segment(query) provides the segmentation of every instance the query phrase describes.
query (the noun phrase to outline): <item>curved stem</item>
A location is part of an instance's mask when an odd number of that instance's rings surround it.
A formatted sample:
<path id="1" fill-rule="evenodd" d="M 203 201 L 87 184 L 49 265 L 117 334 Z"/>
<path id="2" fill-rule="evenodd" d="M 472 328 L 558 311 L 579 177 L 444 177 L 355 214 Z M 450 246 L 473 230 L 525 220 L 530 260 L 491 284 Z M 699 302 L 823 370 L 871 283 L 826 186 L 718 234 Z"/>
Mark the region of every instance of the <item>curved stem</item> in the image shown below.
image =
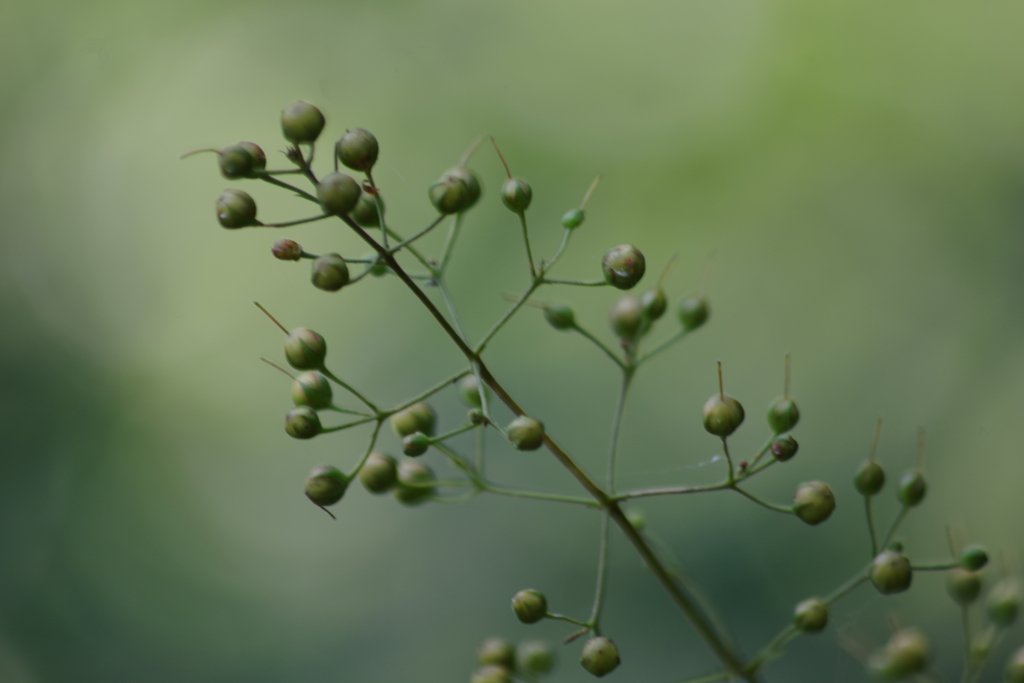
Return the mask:
<path id="1" fill-rule="evenodd" d="M 865 505 L 865 509 L 868 528 L 870 536 L 872 551 L 872 557 L 878 556 L 879 551 L 877 537 L 872 507 L 872 496 L 868 495 L 864 495 Z"/>
<path id="2" fill-rule="evenodd" d="M 884 549 L 888 547 L 891 541 L 910 509 L 910 506 L 903 505 L 900 511 L 886 535 L 880 547 Z"/>
<path id="3" fill-rule="evenodd" d="M 603 343 L 591 333 L 574 322 L 571 329 L 580 334 L 592 342 L 600 349 L 625 372 L 627 367 L 624 361 L 623 361 Z"/>
<path id="4" fill-rule="evenodd" d="M 351 386 L 333 374 L 330 370 L 323 366 L 320 371 L 327 377 L 350 393 L 362 402 L 376 414 L 380 412 L 376 406 L 359 392 Z"/>
<path id="5" fill-rule="evenodd" d="M 293 192 L 297 195 L 303 198 L 313 202 L 319 205 L 320 203 L 318 199 L 312 194 L 292 185 L 279 180 L 270 176 L 260 175 L 259 179 L 269 183 L 289 190 Z"/>
<path id="6" fill-rule="evenodd" d="M 456 216 L 447 236 L 442 252 L 442 256 L 439 263 L 437 270 L 440 275 L 443 275 L 450 261 L 456 239 L 459 235 L 464 214 L 460 212 Z"/>
<path id="7" fill-rule="evenodd" d="M 372 452 L 374 448 L 381 428 L 383 423 L 383 419 L 378 419 L 370 438 L 369 443 L 363 455 L 350 475 L 348 475 L 350 479 L 355 477 L 361 469 Z"/>
<path id="8" fill-rule="evenodd" d="M 518 213 L 520 221 L 524 242 L 530 270 L 531 280 L 537 280 L 537 274 L 534 263 L 528 232 L 527 224 L 525 216 L 525 212 Z"/>
<path id="9" fill-rule="evenodd" d="M 794 514 L 793 508 L 776 505 L 765 501 L 752 494 L 736 485 L 731 485 L 730 487 L 750 500 L 770 510 L 786 514 Z"/>
<path id="10" fill-rule="evenodd" d="M 636 365 L 639 366 L 654 356 L 660 353 L 673 345 L 688 335 L 689 330 L 684 328 L 667 340 L 653 349 L 649 351 L 637 360 Z"/>

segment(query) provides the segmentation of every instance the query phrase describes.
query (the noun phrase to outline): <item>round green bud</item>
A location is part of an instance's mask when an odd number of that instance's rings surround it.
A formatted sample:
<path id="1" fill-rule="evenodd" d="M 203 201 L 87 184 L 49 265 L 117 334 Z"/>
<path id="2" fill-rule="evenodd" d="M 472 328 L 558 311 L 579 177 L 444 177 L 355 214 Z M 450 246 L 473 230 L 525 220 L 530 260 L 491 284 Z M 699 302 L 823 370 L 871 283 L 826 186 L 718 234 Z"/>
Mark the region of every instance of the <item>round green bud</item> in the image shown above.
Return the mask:
<path id="1" fill-rule="evenodd" d="M 794 625 L 803 632 L 808 633 L 818 633 L 825 629 L 828 623 L 829 611 L 827 604 L 817 598 L 813 598 L 802 601 L 796 606 L 794 614 Z"/>
<path id="2" fill-rule="evenodd" d="M 621 661 L 617 648 L 611 639 L 603 637 L 595 637 L 588 640 L 584 645 L 580 662 L 584 669 L 596 677 L 602 677 L 617 668 Z"/>
<path id="3" fill-rule="evenodd" d="M 897 496 L 900 502 L 904 505 L 910 507 L 918 505 L 924 498 L 927 490 L 926 483 L 923 476 L 919 471 L 912 470 L 905 473 L 901 478 L 898 485 Z"/>
<path id="4" fill-rule="evenodd" d="M 311 408 L 307 406 L 299 406 L 286 413 L 285 422 L 285 429 L 288 434 L 294 438 L 299 439 L 306 439 L 313 438 L 321 432 L 322 426 L 317 413 Z"/>
<path id="5" fill-rule="evenodd" d="M 641 532 L 645 529 L 647 521 L 646 515 L 642 510 L 636 509 L 626 511 L 626 516 L 627 520 L 636 531 Z"/>
<path id="6" fill-rule="evenodd" d="M 327 379 L 318 371 L 308 371 L 299 375 L 292 384 L 292 395 L 295 405 L 307 405 L 315 410 L 325 408 L 332 404 L 333 394 L 331 386 Z"/>
<path id="7" fill-rule="evenodd" d="M 854 482 L 856 490 L 863 495 L 868 496 L 875 495 L 883 488 L 885 481 L 885 474 L 883 468 L 876 462 L 871 459 L 862 463 L 855 474 Z"/>
<path id="8" fill-rule="evenodd" d="M 465 185 L 468 193 L 465 205 L 461 211 L 467 210 L 477 203 L 482 193 L 482 186 L 478 175 L 473 171 L 463 166 L 457 166 L 446 171 L 442 176 L 446 178 L 449 177 L 461 180 Z"/>
<path id="9" fill-rule="evenodd" d="M 555 661 L 555 653 L 548 644 L 541 641 L 522 641 L 516 649 L 516 656 L 518 668 L 525 673 L 535 676 L 540 676 L 548 673 L 553 669 Z"/>
<path id="10" fill-rule="evenodd" d="M 460 396 L 465 405 L 472 408 L 482 408 L 482 403 L 480 393 L 480 385 L 477 378 L 474 374 L 470 374 L 460 379 L 457 385 Z"/>
<path id="11" fill-rule="evenodd" d="M 499 638 L 487 638 L 480 646 L 478 650 L 478 660 L 481 665 L 492 665 L 504 667 L 507 670 L 511 671 L 515 669 L 516 659 L 516 649 L 506 640 Z"/>
<path id="12" fill-rule="evenodd" d="M 440 214 L 445 215 L 458 213 L 468 208 L 469 191 L 462 180 L 453 176 L 444 176 L 429 187 L 428 194 L 431 202 Z"/>
<path id="13" fill-rule="evenodd" d="M 645 259 L 642 253 L 632 245 L 619 245 L 607 251 L 601 262 L 605 280 L 615 288 L 626 290 L 630 289 L 640 281 L 645 271 Z"/>
<path id="14" fill-rule="evenodd" d="M 280 260 L 291 260 L 296 261 L 300 260 L 303 252 L 302 246 L 293 240 L 289 239 L 279 239 L 274 244 L 272 248 L 272 253 L 274 257 Z"/>
<path id="15" fill-rule="evenodd" d="M 794 496 L 794 512 L 800 520 L 810 525 L 817 525 L 828 519 L 834 510 L 836 505 L 833 492 L 827 485 L 819 481 L 813 481 L 802 484 L 798 487 Z"/>
<path id="16" fill-rule="evenodd" d="M 641 327 L 643 320 L 643 313 L 640 301 L 633 297 L 622 297 L 611 308 L 609 314 L 609 322 L 613 331 L 622 341 L 627 342 L 635 338 Z"/>
<path id="17" fill-rule="evenodd" d="M 376 228 L 380 227 L 380 215 L 378 212 L 377 201 L 380 201 L 382 212 L 384 209 L 384 202 L 382 197 L 363 192 L 360 196 L 358 201 L 351 211 L 350 217 L 360 226 L 366 228 Z"/>
<path id="18" fill-rule="evenodd" d="M 544 317 L 551 326 L 558 330 L 572 330 L 575 326 L 575 319 L 573 310 L 564 304 L 549 304 L 543 308 Z"/>
<path id="19" fill-rule="evenodd" d="M 431 443 L 430 438 L 421 432 L 416 432 L 404 437 L 402 444 L 404 454 L 411 457 L 416 457 L 422 455 L 428 450 Z"/>
<path id="20" fill-rule="evenodd" d="M 318 108 L 302 100 L 298 100 L 283 108 L 281 116 L 282 131 L 286 140 L 295 144 L 315 142 L 325 125 L 325 118 Z"/>
<path id="21" fill-rule="evenodd" d="M 987 565 L 989 559 L 987 553 L 982 547 L 975 545 L 969 545 L 961 552 L 960 559 L 961 565 L 965 568 L 971 570 L 977 570 L 981 569 Z"/>
<path id="22" fill-rule="evenodd" d="M 745 414 L 741 405 L 736 399 L 716 393 L 707 400 L 702 411 L 702 416 L 704 427 L 709 433 L 723 438 L 732 434 L 743 422 Z"/>
<path id="23" fill-rule="evenodd" d="M 524 589 L 515 594 L 512 600 L 512 607 L 518 619 L 523 623 L 530 624 L 535 623 L 543 619 L 547 612 L 547 602 L 545 596 L 541 593 L 535 590 L 529 589 Z"/>
<path id="24" fill-rule="evenodd" d="M 789 431 L 798 423 L 800 415 L 797 406 L 794 401 L 789 399 L 780 397 L 770 405 L 767 415 L 768 423 L 775 434 L 780 434 Z"/>
<path id="25" fill-rule="evenodd" d="M 874 558 L 870 571 L 870 579 L 878 591 L 883 594 L 892 594 L 907 590 L 911 585 L 913 574 L 910 562 L 902 553 L 894 550 L 884 550 Z"/>
<path id="26" fill-rule="evenodd" d="M 645 316 L 652 321 L 661 318 L 665 312 L 667 307 L 667 299 L 664 290 L 659 286 L 654 289 L 646 291 L 642 296 L 640 302 Z"/>
<path id="27" fill-rule="evenodd" d="M 319 257 L 314 260 L 312 266 L 311 281 L 313 285 L 319 289 L 331 292 L 338 291 L 349 282 L 349 270 L 344 260 L 339 254 L 331 253 Z"/>
<path id="28" fill-rule="evenodd" d="M 266 167 L 266 157 L 264 152 L 259 146 L 252 142 L 243 141 L 236 144 L 247 152 L 251 159 L 251 171 L 249 177 L 255 177 L 263 173 Z"/>
<path id="29" fill-rule="evenodd" d="M 1005 578 L 996 583 L 989 593 L 986 606 L 989 619 L 997 626 L 1001 628 L 1007 628 L 1016 620 L 1021 602 L 1021 587 L 1017 580 L 1012 578 Z"/>
<path id="30" fill-rule="evenodd" d="M 776 436 L 771 443 L 769 449 L 775 460 L 782 462 L 790 460 L 797 452 L 799 447 L 797 442 L 790 434 Z"/>
<path id="31" fill-rule="evenodd" d="M 1024 646 L 1012 656 L 1007 665 L 1004 675 L 1006 683 L 1024 683 Z"/>
<path id="32" fill-rule="evenodd" d="M 384 260 L 380 258 L 378 252 L 368 252 L 362 257 L 367 263 L 371 275 L 375 277 L 381 277 L 387 274 L 390 269 Z"/>
<path id="33" fill-rule="evenodd" d="M 317 333 L 306 328 L 296 328 L 289 333 L 285 340 L 284 351 L 288 363 L 297 370 L 319 369 L 323 367 L 326 351 L 326 344 L 324 338 Z"/>
<path id="34" fill-rule="evenodd" d="M 398 466 L 397 485 L 394 490 L 394 495 L 399 502 L 408 506 L 414 506 L 422 503 L 432 496 L 435 490 L 433 486 L 428 486 L 436 480 L 431 469 L 417 461 L 404 461 Z"/>
<path id="35" fill-rule="evenodd" d="M 709 313 L 709 308 L 706 300 L 703 296 L 686 298 L 680 302 L 677 310 L 680 321 L 683 327 L 687 331 L 692 331 L 702 326 L 707 320 Z"/>
<path id="36" fill-rule="evenodd" d="M 436 416 L 432 408 L 425 403 L 419 402 L 395 413 L 391 417 L 391 425 L 397 436 L 404 437 L 419 431 L 428 436 L 433 436 L 436 420 Z"/>
<path id="37" fill-rule="evenodd" d="M 471 408 L 467 413 L 467 417 L 472 425 L 479 425 L 484 424 L 486 418 L 481 410 L 476 408 Z"/>
<path id="38" fill-rule="evenodd" d="M 980 594 L 982 585 L 980 576 L 975 572 L 958 567 L 949 571 L 946 584 L 947 592 L 954 601 L 961 605 L 971 604 Z"/>
<path id="39" fill-rule="evenodd" d="M 332 172 L 322 178 L 317 187 L 317 197 L 325 213 L 331 215 L 345 215 L 351 212 L 358 202 L 361 195 L 361 189 L 359 185 L 351 176 L 338 172 Z"/>
<path id="40" fill-rule="evenodd" d="M 501 188 L 501 198 L 504 204 L 507 208 L 515 213 L 521 214 L 525 212 L 531 203 L 532 197 L 532 190 L 529 184 L 522 180 L 517 178 L 509 178 L 503 184 Z"/>
<path id="41" fill-rule="evenodd" d="M 321 507 L 331 506 L 339 501 L 343 496 L 350 481 L 343 472 L 332 466 L 320 466 L 311 471 L 305 483 L 305 495 L 315 504 Z"/>
<path id="42" fill-rule="evenodd" d="M 380 494 L 385 493 L 393 489 L 397 482 L 397 470 L 396 461 L 392 457 L 374 450 L 369 455 L 358 472 L 358 476 L 365 489 L 372 494 Z"/>
<path id="43" fill-rule="evenodd" d="M 509 673 L 503 666 L 488 665 L 480 668 L 474 672 L 471 678 L 471 683 L 513 683 Z"/>
<path id="44" fill-rule="evenodd" d="M 511 421 L 506 429 L 507 438 L 516 449 L 530 451 L 537 450 L 543 444 L 544 430 L 542 423 L 527 416 L 521 415 Z"/>
<path id="45" fill-rule="evenodd" d="M 585 214 L 584 210 L 576 208 L 565 213 L 562 218 L 562 225 L 568 229 L 574 229 L 580 226 L 585 221 Z"/>
<path id="46" fill-rule="evenodd" d="M 263 150 L 253 143 L 247 142 L 242 142 L 224 148 L 218 151 L 218 164 L 221 174 L 228 179 L 247 178 L 255 176 L 259 172 L 265 170 L 266 160 Z"/>
<path id="47" fill-rule="evenodd" d="M 216 212 L 219 223 L 224 228 L 233 229 L 257 225 L 256 215 L 257 211 L 256 204 L 250 195 L 243 191 L 235 189 L 225 189 L 215 203 Z"/>
<path id="48" fill-rule="evenodd" d="M 929 646 L 927 638 L 917 629 L 902 629 L 894 634 L 883 650 L 875 653 L 869 660 L 869 666 L 875 674 L 887 680 L 894 681 L 902 680 L 921 672 L 925 669 L 929 658 Z"/>
<path id="49" fill-rule="evenodd" d="M 373 134 L 361 128 L 349 130 L 337 142 L 337 154 L 340 161 L 348 168 L 359 171 L 369 171 L 377 160 L 379 149 L 377 140 Z"/>

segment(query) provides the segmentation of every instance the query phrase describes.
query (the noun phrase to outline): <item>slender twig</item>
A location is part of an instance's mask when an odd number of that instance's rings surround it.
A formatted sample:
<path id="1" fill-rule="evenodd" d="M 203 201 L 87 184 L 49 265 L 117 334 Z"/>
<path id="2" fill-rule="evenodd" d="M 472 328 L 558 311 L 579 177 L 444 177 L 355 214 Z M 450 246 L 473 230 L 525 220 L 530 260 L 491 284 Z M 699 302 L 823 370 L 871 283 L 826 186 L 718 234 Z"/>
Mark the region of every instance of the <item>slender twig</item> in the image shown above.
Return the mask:
<path id="1" fill-rule="evenodd" d="M 376 421 L 377 417 L 368 417 L 355 421 L 354 421 L 337 426 L 324 428 L 321 431 L 321 433 L 328 433 L 346 430 L 347 429 L 365 424 L 371 422 Z"/>
<path id="2" fill-rule="evenodd" d="M 274 185 L 280 186 L 293 192 L 297 195 L 303 198 L 313 202 L 319 205 L 319 200 L 313 195 L 299 188 L 269 176 L 260 175 L 259 179 Z"/>
<path id="3" fill-rule="evenodd" d="M 956 568 L 962 566 L 959 561 L 954 560 L 945 562 L 919 565 L 917 564 L 912 565 L 912 569 L 915 571 L 944 571 Z"/>
<path id="4" fill-rule="evenodd" d="M 887 548 L 904 519 L 910 510 L 910 506 L 904 505 L 893 522 L 892 525 L 883 540 L 880 547 L 883 549 Z"/>
<path id="5" fill-rule="evenodd" d="M 320 371 L 327 377 L 336 383 L 354 396 L 362 402 L 376 414 L 380 412 L 375 404 L 368 399 L 350 385 L 333 374 L 330 370 L 323 366 Z"/>
<path id="6" fill-rule="evenodd" d="M 732 488 L 750 500 L 770 510 L 786 514 L 795 514 L 792 508 L 773 504 L 763 500 L 736 485 L 733 485 L 729 488 Z"/>
<path id="7" fill-rule="evenodd" d="M 573 321 L 572 329 L 591 341 L 624 371 L 626 371 L 627 367 L 624 361 L 620 359 L 617 355 L 602 342 L 591 333 Z"/>
<path id="8" fill-rule="evenodd" d="M 636 365 L 640 366 L 654 356 L 662 352 L 684 338 L 688 333 L 690 331 L 684 328 L 670 338 L 653 349 L 647 352 L 636 361 Z"/>
<path id="9" fill-rule="evenodd" d="M 589 280 L 587 281 L 581 280 L 555 279 L 545 278 L 540 279 L 540 284 L 556 284 L 578 286 L 595 287 L 606 286 L 608 283 L 604 280 Z"/>
<path id="10" fill-rule="evenodd" d="M 487 344 L 497 333 L 526 302 L 539 285 L 537 282 L 533 282 L 518 299 L 492 327 L 484 336 L 471 353 L 476 356 L 482 353 Z"/>
<path id="11" fill-rule="evenodd" d="M 424 229 L 407 239 L 392 246 L 390 250 L 392 253 L 396 253 L 427 234 L 431 231 L 444 220 L 445 215 L 440 215 Z"/>
<path id="12" fill-rule="evenodd" d="M 872 502 L 872 495 L 864 495 L 866 518 L 870 537 L 872 552 L 872 557 L 877 556 L 879 552 L 876 529 L 873 515 Z"/>
<path id="13" fill-rule="evenodd" d="M 383 421 L 382 419 L 378 419 L 370 437 L 369 443 L 363 455 L 349 476 L 349 478 L 355 477 L 359 472 L 374 449 Z"/>
<path id="14" fill-rule="evenodd" d="M 440 275 L 444 274 L 450 261 L 453 251 L 455 242 L 459 235 L 464 214 L 461 212 L 456 214 L 452 225 L 447 236 L 442 252 L 442 256 L 439 263 L 437 270 Z"/>
<path id="15" fill-rule="evenodd" d="M 318 216 L 277 223 L 258 223 L 258 227 L 281 228 L 318 221 L 330 217 L 330 214 L 323 214 Z"/>
<path id="16" fill-rule="evenodd" d="M 731 488 L 730 482 L 725 481 L 716 484 L 692 486 L 661 487 L 635 490 L 626 492 L 612 496 L 612 499 L 618 502 L 635 498 L 668 495 L 678 495 L 719 491 Z"/>
<path id="17" fill-rule="evenodd" d="M 469 369 L 464 369 L 441 381 L 413 398 L 402 403 L 388 411 L 384 411 L 385 416 L 395 413 L 423 400 L 440 391 L 470 373 Z"/>

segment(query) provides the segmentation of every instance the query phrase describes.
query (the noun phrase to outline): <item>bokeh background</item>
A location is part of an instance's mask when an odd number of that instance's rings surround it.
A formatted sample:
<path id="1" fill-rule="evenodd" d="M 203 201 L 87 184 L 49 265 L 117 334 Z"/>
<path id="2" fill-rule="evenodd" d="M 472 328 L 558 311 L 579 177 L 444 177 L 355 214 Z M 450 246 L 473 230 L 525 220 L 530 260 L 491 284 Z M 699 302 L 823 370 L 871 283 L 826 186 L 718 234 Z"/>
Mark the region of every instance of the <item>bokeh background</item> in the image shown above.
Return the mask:
<path id="1" fill-rule="evenodd" d="M 361 431 L 295 442 L 280 427 L 290 401 L 288 380 L 257 360 L 281 357 L 279 332 L 251 304 L 260 300 L 289 327 L 310 326 L 327 336 L 332 369 L 385 404 L 400 401 L 459 367 L 459 356 L 395 278 L 372 279 L 333 295 L 310 287 L 307 266 L 271 259 L 272 230 L 225 231 L 216 225 L 212 202 L 227 185 L 251 190 L 266 221 L 309 216 L 306 204 L 271 187 L 221 179 L 211 155 L 177 160 L 188 149 L 254 140 L 281 166 L 278 110 L 296 98 L 311 100 L 327 113 L 327 142 L 358 125 L 374 131 L 383 148 L 377 172 L 394 226 L 410 233 L 432 217 L 425 189 L 480 133 L 497 135 L 515 173 L 534 185 L 530 216 L 537 253 L 551 252 L 559 236 L 558 220 L 599 172 L 604 178 L 558 272 L 563 277 L 597 278 L 604 249 L 630 241 L 647 254 L 651 282 L 678 251 L 666 285 L 673 303 L 705 283 L 714 310 L 709 325 L 642 373 L 627 411 L 620 470 L 622 487 L 715 481 L 717 443 L 700 429 L 700 407 L 715 388 L 714 360 L 724 361 L 728 391 L 748 406 L 748 423 L 733 439 L 737 453 L 753 452 L 767 434 L 761 411 L 781 391 L 784 353 L 793 356 L 793 392 L 802 408 L 799 457 L 766 473 L 753 489 L 780 503 L 806 478 L 831 482 L 840 502 L 833 520 L 813 529 L 727 494 L 644 502 L 650 533 L 714 600 L 743 650 L 751 654 L 786 622 L 796 601 L 836 586 L 867 560 L 867 539 L 850 472 L 867 453 L 876 416 L 885 416 L 880 455 L 893 480 L 916 461 L 915 430 L 927 429 L 929 496 L 900 533 L 915 559 L 944 559 L 948 523 L 992 548 L 1010 570 L 1020 569 L 1023 461 L 1019 445 L 1024 379 L 1024 6 L 920 2 L 524 2 L 108 1 L 6 0 L 0 8 L 0 678 L 11 683 L 166 681 L 218 682 L 467 680 L 482 637 L 562 639 L 563 624 L 519 625 L 508 608 L 509 597 L 524 586 L 545 590 L 555 610 L 583 616 L 590 607 L 599 518 L 569 506 L 482 496 L 467 504 L 405 508 L 352 487 L 333 522 L 301 495 L 306 471 L 324 462 L 351 468 L 367 436 Z M 490 367 L 590 472 L 600 473 L 617 380 L 612 366 L 582 338 L 548 329 L 537 310 L 526 310 L 490 348 Z M 963 658 L 958 615 L 936 575 L 920 576 L 908 594 L 884 600 L 867 586 L 837 604 L 828 634 L 800 640 L 767 672 L 773 681 L 861 681 L 862 666 L 837 644 L 837 633 L 868 649 L 885 642 L 891 621 L 924 627 L 935 644 L 937 672 L 955 679 Z M 664 683 L 713 671 L 715 663 L 618 534 L 613 538 L 606 626 L 626 662 L 612 678 Z M 492 150 L 481 148 L 472 163 L 485 179 L 485 198 L 469 219 L 449 279 L 470 335 L 481 335 L 526 281 L 517 224 L 496 198 L 503 174 Z M 491 472 L 501 482 L 548 491 L 576 493 L 575 483 L 542 452 L 521 454 L 491 440 Z M 617 291 L 543 291 L 538 298 L 570 302 L 581 321 L 610 341 L 605 315 Z M 366 252 L 340 227 L 321 222 L 289 232 L 312 251 Z M 563 648 L 556 681 L 584 681 L 576 644 Z M 459 424 L 464 410 L 451 391 L 435 400 L 444 427 Z M 997 656 L 989 680 L 1024 636 L 1017 627 Z M 879 507 L 884 521 L 897 510 L 890 485 Z M 668 315 L 654 337 L 667 337 L 678 324 Z"/>

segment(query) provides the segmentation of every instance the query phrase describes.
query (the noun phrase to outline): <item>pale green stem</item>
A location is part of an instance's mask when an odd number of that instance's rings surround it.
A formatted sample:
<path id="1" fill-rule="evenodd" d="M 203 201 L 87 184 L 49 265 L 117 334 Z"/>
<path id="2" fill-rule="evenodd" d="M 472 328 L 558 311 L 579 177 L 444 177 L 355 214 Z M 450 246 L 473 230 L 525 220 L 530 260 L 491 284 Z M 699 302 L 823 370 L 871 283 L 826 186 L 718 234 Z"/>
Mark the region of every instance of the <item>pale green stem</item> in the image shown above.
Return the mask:
<path id="1" fill-rule="evenodd" d="M 347 423 L 333 427 L 323 428 L 320 433 L 328 433 L 341 431 L 371 422 L 376 421 L 377 417 L 370 417 Z"/>
<path id="2" fill-rule="evenodd" d="M 734 465 L 728 448 L 726 436 L 721 438 L 723 450 L 728 466 L 728 472 L 727 479 L 732 484 L 735 480 L 735 474 Z"/>
<path id="3" fill-rule="evenodd" d="M 535 267 L 528 233 L 527 222 L 525 216 L 525 212 L 520 212 L 519 215 L 526 252 L 528 260 L 531 278 L 531 282 L 537 280 L 537 273 Z"/>
<path id="4" fill-rule="evenodd" d="M 865 505 L 865 509 L 868 528 L 870 536 L 872 551 L 872 557 L 877 556 L 879 552 L 872 505 L 872 496 L 868 495 L 864 495 Z"/>
<path id="5" fill-rule="evenodd" d="M 793 508 L 776 505 L 765 501 L 745 490 L 735 485 L 731 485 L 732 488 L 750 500 L 770 510 L 786 514 L 794 514 Z"/>
<path id="6" fill-rule="evenodd" d="M 617 356 L 603 343 L 591 333 L 574 322 L 572 328 L 574 330 L 592 342 L 601 350 L 624 371 L 626 371 L 627 365 Z"/>
<path id="7" fill-rule="evenodd" d="M 771 435 L 766 441 L 752 459 L 749 461 L 748 472 L 754 468 L 768 451 L 776 436 L 777 435 Z"/>
<path id="8" fill-rule="evenodd" d="M 260 175 L 259 179 L 269 183 L 289 190 L 301 197 L 319 205 L 319 200 L 313 195 L 299 188 L 269 176 L 264 176 Z"/>
<path id="9" fill-rule="evenodd" d="M 355 477 L 361 469 L 369 456 L 373 451 L 381 428 L 383 423 L 383 419 L 378 419 L 369 440 L 369 443 L 363 455 L 354 469 L 348 476 L 350 479 Z"/>
<path id="10" fill-rule="evenodd" d="M 466 375 L 470 373 L 470 370 L 465 369 L 440 382 L 413 398 L 388 411 L 383 413 L 389 415 L 393 414 L 425 399 L 449 386 Z"/>
<path id="11" fill-rule="evenodd" d="M 390 248 L 391 253 L 397 253 L 398 251 L 416 241 L 427 234 L 443 221 L 446 216 L 445 215 L 441 215 L 425 228 L 411 237 L 397 244 Z"/>
<path id="12" fill-rule="evenodd" d="M 893 537 L 897 531 L 910 509 L 910 506 L 904 505 L 895 519 L 884 539 L 881 545 L 882 550 L 883 549 L 887 548 Z"/>
<path id="13" fill-rule="evenodd" d="M 556 284 L 576 286 L 597 287 L 609 285 L 605 280 L 590 280 L 586 281 L 582 280 L 558 279 L 541 278 L 539 282 L 541 284 Z"/>
<path id="14" fill-rule="evenodd" d="M 483 351 L 487 344 L 497 333 L 526 302 L 540 284 L 534 281 L 519 298 L 492 327 L 472 351 L 474 355 L 479 356 Z"/>
<path id="15" fill-rule="evenodd" d="M 258 223 L 258 227 L 281 228 L 318 221 L 330 217 L 330 214 L 323 214 L 318 216 L 277 223 Z"/>
<path id="16" fill-rule="evenodd" d="M 547 262 L 542 261 L 540 273 L 542 277 L 553 267 L 567 246 L 569 239 L 573 231 L 567 228 L 564 231 L 560 245 L 551 259 Z"/>
<path id="17" fill-rule="evenodd" d="M 362 402 L 376 414 L 380 412 L 376 406 L 359 392 L 348 384 L 337 377 L 328 369 L 325 367 L 321 367 L 321 372 L 330 379 L 350 393 Z"/>
<path id="18" fill-rule="evenodd" d="M 459 235 L 464 214 L 460 212 L 456 214 L 455 219 L 446 239 L 442 252 L 442 256 L 437 270 L 440 275 L 444 274 L 451 258 L 455 242 Z"/>

